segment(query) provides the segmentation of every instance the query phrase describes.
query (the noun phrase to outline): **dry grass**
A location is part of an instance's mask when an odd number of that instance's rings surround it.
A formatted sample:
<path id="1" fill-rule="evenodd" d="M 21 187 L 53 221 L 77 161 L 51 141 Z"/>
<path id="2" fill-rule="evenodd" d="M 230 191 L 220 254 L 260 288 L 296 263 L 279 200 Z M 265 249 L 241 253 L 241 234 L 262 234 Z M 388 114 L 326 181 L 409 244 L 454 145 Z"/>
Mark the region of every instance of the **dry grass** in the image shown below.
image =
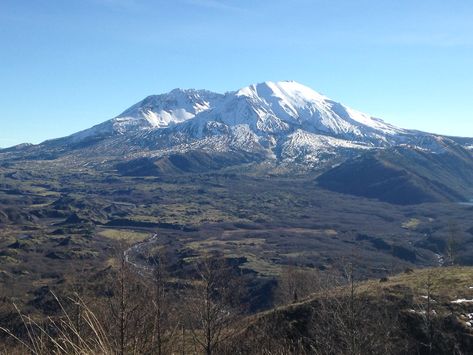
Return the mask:
<path id="1" fill-rule="evenodd" d="M 16 341 L 18 346 L 13 349 L 7 349 L 0 353 L 11 354 L 23 354 L 27 353 L 37 355 L 57 354 L 58 355 L 91 355 L 95 354 L 104 355 L 112 355 L 114 352 L 102 325 L 95 315 L 83 301 L 78 297 L 73 301 L 81 310 L 81 322 L 86 329 L 86 332 L 80 330 L 76 327 L 76 323 L 67 312 L 57 297 L 53 294 L 54 297 L 60 306 L 62 311 L 62 315 L 56 319 L 48 318 L 46 323 L 39 323 L 31 317 L 21 313 L 19 309 L 15 306 L 24 326 L 27 335 L 26 338 L 20 338 L 7 328 L 0 327 L 0 331 L 3 331 Z"/>
<path id="2" fill-rule="evenodd" d="M 422 222 L 418 219 L 416 218 L 412 218 L 407 221 L 403 223 L 402 224 L 402 228 L 410 230 L 415 230 L 421 223 Z"/>
<path id="3" fill-rule="evenodd" d="M 473 267 L 438 267 L 440 268 L 418 269 L 411 273 L 401 274 L 391 278 L 388 282 L 383 283 L 383 288 L 393 288 L 398 285 L 403 285 L 409 287 L 416 293 L 423 292 L 426 286 L 427 280 L 432 284 L 432 289 L 435 293 L 447 298 L 454 299 L 466 297 L 473 298 L 473 289 L 469 289 L 473 286 Z"/>
<path id="4" fill-rule="evenodd" d="M 126 242 L 135 243 L 143 241 L 148 238 L 150 234 L 146 232 L 142 232 L 130 230 L 118 229 L 105 229 L 101 231 L 100 230 L 99 235 L 116 241 L 122 241 Z"/>

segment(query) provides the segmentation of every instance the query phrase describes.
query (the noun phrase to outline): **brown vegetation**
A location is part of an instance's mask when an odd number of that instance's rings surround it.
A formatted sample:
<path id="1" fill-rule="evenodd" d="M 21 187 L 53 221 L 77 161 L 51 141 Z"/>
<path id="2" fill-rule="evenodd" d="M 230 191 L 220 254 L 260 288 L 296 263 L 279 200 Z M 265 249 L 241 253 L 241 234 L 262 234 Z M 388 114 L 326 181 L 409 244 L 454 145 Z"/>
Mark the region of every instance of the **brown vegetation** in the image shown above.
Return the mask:
<path id="1" fill-rule="evenodd" d="M 86 273 L 66 285 L 61 297 L 50 291 L 51 302 L 57 305 L 47 317 L 36 314 L 26 314 L 4 299 L 0 303 L 1 331 L 9 336 L 3 338 L 1 352 L 8 354 L 121 354 L 265 354 L 269 355 L 304 354 L 465 354 L 473 349 L 471 324 L 466 318 L 471 314 L 470 303 L 451 303 L 457 298 L 472 299 L 473 271 L 468 268 L 442 268 L 412 272 L 378 281 L 358 282 L 352 263 L 346 263 L 344 275 L 329 275 L 295 267 L 285 268 L 280 278 L 278 293 L 282 302 L 284 296 L 290 305 L 254 315 L 247 315 L 245 304 L 245 287 L 239 274 L 226 259 L 219 255 L 209 255 L 191 260 L 189 277 L 186 281 L 173 279 L 166 266 L 165 252 L 154 258 L 153 269 L 146 270 L 130 265 L 122 251 L 116 259 L 114 266 L 92 275 Z"/>

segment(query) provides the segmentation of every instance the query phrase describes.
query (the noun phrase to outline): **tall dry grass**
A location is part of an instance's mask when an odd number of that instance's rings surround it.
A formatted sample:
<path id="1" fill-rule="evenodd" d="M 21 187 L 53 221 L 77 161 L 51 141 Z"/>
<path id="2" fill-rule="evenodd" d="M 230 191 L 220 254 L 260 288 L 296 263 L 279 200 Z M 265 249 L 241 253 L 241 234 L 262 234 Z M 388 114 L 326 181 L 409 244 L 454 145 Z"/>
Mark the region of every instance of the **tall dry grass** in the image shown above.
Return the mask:
<path id="1" fill-rule="evenodd" d="M 60 315 L 54 318 L 48 317 L 46 321 L 40 323 L 36 321 L 30 316 L 22 314 L 18 307 L 15 304 L 15 308 L 19 315 L 22 321 L 26 335 L 21 338 L 8 329 L 0 326 L 0 331 L 3 331 L 16 341 L 16 346 L 8 349 L 0 349 L 0 354 L 23 354 L 27 353 L 37 355 L 111 355 L 115 353 L 103 326 L 94 313 L 79 296 L 70 299 L 78 310 L 77 314 L 80 319 L 74 319 L 65 308 L 56 295 L 52 293 L 61 310 Z"/>

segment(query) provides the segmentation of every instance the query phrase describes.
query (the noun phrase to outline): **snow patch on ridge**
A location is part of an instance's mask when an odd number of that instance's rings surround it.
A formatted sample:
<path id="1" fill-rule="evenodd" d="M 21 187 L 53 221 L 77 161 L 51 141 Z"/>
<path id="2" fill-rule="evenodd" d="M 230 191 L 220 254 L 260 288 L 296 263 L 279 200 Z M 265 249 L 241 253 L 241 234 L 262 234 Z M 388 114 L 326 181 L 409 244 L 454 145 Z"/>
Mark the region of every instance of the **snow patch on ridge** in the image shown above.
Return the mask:
<path id="1" fill-rule="evenodd" d="M 289 162 L 296 162 L 304 160 L 310 164 L 314 164 L 326 161 L 335 155 L 342 149 L 347 150 L 364 150 L 371 149 L 371 147 L 359 142 L 352 142 L 327 136 L 313 134 L 302 130 L 298 130 L 289 136 L 287 140 L 282 146 L 282 152 L 281 156 L 284 161 Z"/>
<path id="2" fill-rule="evenodd" d="M 456 304 L 467 303 L 473 303 L 473 299 L 458 299 L 450 302 Z"/>

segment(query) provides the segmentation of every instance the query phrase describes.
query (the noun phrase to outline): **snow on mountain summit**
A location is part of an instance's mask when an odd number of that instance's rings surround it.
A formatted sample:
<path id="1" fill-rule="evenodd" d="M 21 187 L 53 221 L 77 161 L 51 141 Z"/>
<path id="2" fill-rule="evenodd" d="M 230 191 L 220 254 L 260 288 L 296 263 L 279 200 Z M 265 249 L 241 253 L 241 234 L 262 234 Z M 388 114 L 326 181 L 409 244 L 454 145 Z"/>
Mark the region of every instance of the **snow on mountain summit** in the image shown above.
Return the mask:
<path id="1" fill-rule="evenodd" d="M 175 152 L 184 152 L 196 149 L 210 151 L 240 151 L 262 155 L 288 162 L 304 162 L 314 164 L 338 155 L 357 154 L 360 150 L 406 144 L 440 152 L 444 147 L 431 134 L 401 129 L 337 102 L 295 81 L 274 82 L 268 81 L 223 94 L 202 90 L 191 90 L 176 89 L 164 94 L 148 96 L 116 117 L 88 129 L 55 141 L 51 144 L 87 147 L 92 150 L 101 149 L 108 154 L 116 154 L 122 157 L 128 153 L 134 157 L 144 155 L 159 156 Z"/>
<path id="2" fill-rule="evenodd" d="M 340 135 L 368 136 L 377 132 L 381 134 L 395 134 L 403 131 L 382 121 L 338 103 L 308 87 L 294 81 L 269 82 L 249 86 L 236 92 L 236 96 L 245 96 L 265 109 L 264 113 L 270 111 L 276 116 L 286 121 L 299 124 L 311 131 L 315 130 Z"/>
<path id="3" fill-rule="evenodd" d="M 90 128 L 72 135 L 71 139 L 76 142 L 95 136 L 119 135 L 146 130 L 161 129 L 190 120 L 200 113 L 210 109 L 223 97 L 223 95 L 205 90 L 184 89 L 175 89 L 168 93 L 149 96 L 129 108 L 114 118 Z"/>
<path id="4" fill-rule="evenodd" d="M 328 97 L 316 92 L 310 88 L 294 81 L 284 81 L 276 82 L 269 81 L 251 85 L 235 92 L 237 96 L 255 96 L 265 97 L 272 96 L 287 100 L 296 106 L 301 107 L 306 101 L 321 101 L 328 100 Z"/>
<path id="5" fill-rule="evenodd" d="M 193 118 L 198 114 L 211 108 L 223 95 L 218 94 L 203 90 L 195 90 L 191 89 L 187 90 L 175 89 L 167 94 L 149 96 L 143 100 L 126 110 L 116 118 L 128 118 L 144 120 L 145 124 L 148 123 L 151 128 L 161 128 L 186 121 Z"/>

